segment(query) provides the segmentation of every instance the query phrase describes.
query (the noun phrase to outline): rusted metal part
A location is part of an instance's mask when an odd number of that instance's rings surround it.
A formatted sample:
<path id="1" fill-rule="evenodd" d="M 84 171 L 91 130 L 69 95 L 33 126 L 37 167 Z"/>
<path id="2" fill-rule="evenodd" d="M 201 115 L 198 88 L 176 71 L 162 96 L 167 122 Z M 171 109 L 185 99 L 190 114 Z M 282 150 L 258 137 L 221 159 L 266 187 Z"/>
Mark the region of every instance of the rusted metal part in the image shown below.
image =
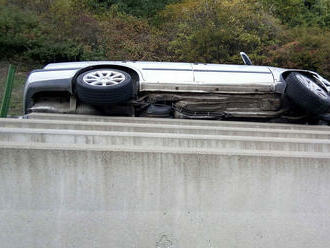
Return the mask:
<path id="1" fill-rule="evenodd" d="M 116 115 L 125 115 L 150 116 L 154 115 L 159 116 L 159 108 L 155 114 L 152 110 L 150 114 L 150 106 L 156 106 L 160 104 L 171 107 L 172 111 L 174 117 L 179 118 L 210 119 L 224 119 L 234 117 L 241 117 L 264 118 L 278 117 L 283 111 L 282 109 L 280 95 L 275 93 L 255 94 L 242 94 L 238 95 L 224 94 L 192 94 L 152 93 L 148 93 L 135 101 L 130 102 L 127 106 L 114 105 L 110 107 L 106 107 L 101 110 L 86 104 L 77 103 L 75 98 L 71 97 L 67 99 L 65 98 L 60 99 L 54 98 L 43 98 L 37 99 L 33 107 L 29 109 L 29 112 L 62 113 L 97 114 L 102 114 L 112 115 L 114 110 Z M 169 111 L 166 116 L 170 113 Z"/>
<path id="2" fill-rule="evenodd" d="M 88 114 L 92 115 L 101 114 L 98 110 L 93 107 L 93 106 L 85 104 L 77 104 L 74 108 L 74 106 L 73 102 L 69 102 L 67 101 L 61 102 L 54 100 L 49 100 L 45 101 L 39 101 L 32 106 L 29 110 L 30 113 L 51 113 L 72 114 Z"/>
<path id="3" fill-rule="evenodd" d="M 178 93 L 182 92 L 201 93 L 206 93 L 219 94 L 223 93 L 232 94 L 245 94 L 258 93 L 263 94 L 269 92 L 274 92 L 275 84 L 265 83 L 253 84 L 255 83 L 237 84 L 206 84 L 208 83 L 200 84 L 187 84 L 181 83 L 182 84 L 165 83 L 167 82 L 161 83 L 144 82 L 140 87 L 140 91 L 157 92 L 169 92 Z"/>
<path id="4" fill-rule="evenodd" d="M 224 119 L 232 117 L 242 117 L 265 118 L 277 117 L 284 112 L 282 108 L 280 96 L 279 94 L 270 93 L 264 94 L 243 94 L 239 95 L 223 94 L 173 94 L 169 93 L 165 94 L 160 93 L 156 94 L 150 93 L 140 99 L 139 103 L 148 103 L 152 104 L 163 103 L 172 104 L 172 107 L 175 112 L 174 117 L 179 118 L 214 119 Z"/>

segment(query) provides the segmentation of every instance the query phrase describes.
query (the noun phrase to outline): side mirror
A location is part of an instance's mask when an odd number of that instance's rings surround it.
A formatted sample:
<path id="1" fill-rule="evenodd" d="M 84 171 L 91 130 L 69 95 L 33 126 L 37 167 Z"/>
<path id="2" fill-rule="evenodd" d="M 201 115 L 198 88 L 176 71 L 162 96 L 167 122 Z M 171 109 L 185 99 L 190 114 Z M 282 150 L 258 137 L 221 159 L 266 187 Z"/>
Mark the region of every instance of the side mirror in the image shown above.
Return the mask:
<path id="1" fill-rule="evenodd" d="M 247 54 L 243 52 L 240 52 L 240 54 L 245 65 L 252 65 L 252 62 Z"/>

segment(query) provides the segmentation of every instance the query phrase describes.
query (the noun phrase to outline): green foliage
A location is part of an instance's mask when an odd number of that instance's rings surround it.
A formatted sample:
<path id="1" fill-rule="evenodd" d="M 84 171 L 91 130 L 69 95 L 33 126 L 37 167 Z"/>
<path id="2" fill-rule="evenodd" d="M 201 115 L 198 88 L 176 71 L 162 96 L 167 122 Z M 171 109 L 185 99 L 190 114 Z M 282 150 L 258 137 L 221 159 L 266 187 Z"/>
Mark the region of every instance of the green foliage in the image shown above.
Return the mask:
<path id="1" fill-rule="evenodd" d="M 38 19 L 34 17 L 31 13 L 27 13 L 17 8 L 11 7 L 6 8 L 2 6 L 0 9 L 0 54 L 3 56 L 10 56 L 16 53 L 22 53 L 29 49 L 33 45 L 33 41 L 31 41 L 32 36 L 38 33 Z"/>
<path id="2" fill-rule="evenodd" d="M 283 24 L 287 24 L 291 26 L 300 26 L 302 25 L 313 26 L 330 27 L 330 0 L 275 0 L 258 0 L 269 12 L 273 14 L 281 20 Z"/>
<path id="3" fill-rule="evenodd" d="M 143 60 L 150 59 L 151 49 L 152 46 L 151 37 L 152 36 L 148 22 L 145 20 L 139 19 L 135 17 L 124 14 L 120 14 L 111 14 L 103 17 L 102 21 L 100 22 L 101 28 L 103 32 L 101 38 L 103 46 L 107 57 L 112 60 Z"/>
<path id="4" fill-rule="evenodd" d="M 125 12 L 125 13 L 133 15 L 139 17 L 151 17 L 155 15 L 158 11 L 162 9 L 168 4 L 173 3 L 178 1 L 174 0 L 119 0 L 115 2 L 117 2 L 118 6 L 120 6 L 120 10 Z"/>
<path id="5" fill-rule="evenodd" d="M 83 59 L 104 58 L 102 54 L 102 49 L 98 46 L 94 32 L 97 28 L 93 19 L 89 20 L 87 15 L 82 14 L 71 16 L 73 9 L 64 9 L 71 6 L 61 4 L 61 0 L 59 0 L 52 5 L 48 6 L 47 13 L 50 15 L 36 15 L 31 9 L 27 10 L 23 10 L 15 5 L 5 5 L 0 8 L 0 53 L 2 57 L 12 58 L 13 57 L 21 57 L 21 59 L 30 60 L 40 63 L 67 61 L 78 61 Z M 87 20 L 83 33 L 76 23 Z"/>
<path id="6" fill-rule="evenodd" d="M 240 62 L 238 55 L 240 51 L 245 51 L 252 55 L 255 59 L 260 60 L 265 47 L 270 45 L 277 41 L 277 34 L 280 28 L 275 19 L 265 13 L 258 11 L 254 5 L 250 5 L 244 1 L 217 1 L 207 0 L 201 1 L 195 0 L 192 0 L 168 6 L 162 13 L 164 19 L 166 31 L 170 38 L 169 50 L 173 55 L 173 57 L 181 61 L 195 61 L 219 63 Z"/>
<path id="7" fill-rule="evenodd" d="M 167 4 L 177 2 L 177 0 L 73 0 L 75 6 L 79 6 L 86 9 L 86 8 L 96 13 L 100 13 L 104 12 L 108 10 L 115 5 L 118 7 L 118 10 L 124 13 L 138 17 L 151 17 L 155 15 L 158 11 L 164 8 Z"/>
<path id="8" fill-rule="evenodd" d="M 330 0 L 137 0 L 0 0 L 0 54 L 2 58 L 46 64 L 50 62 L 92 60 L 143 60 L 224 63 L 242 63 L 239 54 L 240 50 L 247 52 L 256 64 L 265 64 L 309 69 L 319 71 L 330 78 Z"/>
<path id="9" fill-rule="evenodd" d="M 321 29 L 316 27 L 307 29 L 301 27 L 290 30 L 290 33 L 288 33 L 286 38 L 289 42 L 285 43 L 280 46 L 276 46 L 269 50 L 270 57 L 267 59 L 273 64 L 279 66 L 292 68 L 296 68 L 307 69 L 317 71 L 328 78 L 330 78 L 330 31 Z"/>
<path id="10" fill-rule="evenodd" d="M 56 62 L 71 61 L 75 61 L 80 60 L 81 57 L 82 59 L 83 54 L 83 50 L 81 46 L 77 46 L 77 44 L 73 43 L 70 42 L 65 44 L 61 43 L 46 42 L 39 45 L 39 44 L 26 52 L 26 56 L 27 56 L 32 59 L 38 61 Z"/>

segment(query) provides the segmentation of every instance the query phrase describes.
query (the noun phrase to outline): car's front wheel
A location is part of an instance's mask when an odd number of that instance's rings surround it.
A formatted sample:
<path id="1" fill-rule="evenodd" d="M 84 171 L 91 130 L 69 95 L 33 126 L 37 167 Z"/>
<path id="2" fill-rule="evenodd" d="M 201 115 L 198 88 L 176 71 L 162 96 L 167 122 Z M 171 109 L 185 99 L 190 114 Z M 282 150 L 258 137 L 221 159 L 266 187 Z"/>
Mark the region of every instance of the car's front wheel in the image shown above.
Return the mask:
<path id="1" fill-rule="evenodd" d="M 321 114 L 326 112 L 330 110 L 330 97 L 327 91 L 321 86 L 320 86 L 312 76 L 307 75 L 295 72 L 290 73 L 286 79 L 287 84 L 286 91 L 286 95 L 297 105 L 306 111 L 313 114 Z"/>
<path id="2" fill-rule="evenodd" d="M 106 105 L 120 103 L 124 102 L 132 98 L 133 92 L 133 82 L 131 76 L 126 72 L 121 70 L 106 68 L 101 68 L 84 72 L 77 77 L 76 82 L 76 92 L 79 99 L 83 102 L 93 105 Z"/>

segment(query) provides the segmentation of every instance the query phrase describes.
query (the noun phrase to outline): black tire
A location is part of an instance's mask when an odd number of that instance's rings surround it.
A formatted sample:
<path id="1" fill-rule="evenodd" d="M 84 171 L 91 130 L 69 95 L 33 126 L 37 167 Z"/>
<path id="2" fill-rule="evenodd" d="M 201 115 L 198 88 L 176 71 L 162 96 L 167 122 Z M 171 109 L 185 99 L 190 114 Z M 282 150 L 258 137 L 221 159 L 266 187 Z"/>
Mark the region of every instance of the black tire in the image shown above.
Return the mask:
<path id="1" fill-rule="evenodd" d="M 321 87 L 316 83 L 315 79 L 310 76 L 295 72 L 291 72 L 286 79 L 287 86 L 286 89 L 286 93 L 287 97 L 293 101 L 297 105 L 307 112 L 314 114 L 319 114 L 327 112 L 330 108 L 330 97 L 326 90 Z"/>
<path id="2" fill-rule="evenodd" d="M 83 102 L 93 105 L 109 105 L 118 103 L 122 103 L 132 98 L 133 94 L 133 82 L 131 76 L 127 72 L 120 70 L 108 68 L 101 68 L 98 69 L 87 71 L 79 75 L 76 80 L 76 86 L 75 86 L 77 97 Z M 118 81 L 117 84 L 114 84 L 109 81 L 104 83 L 108 85 L 94 85 L 86 82 L 86 76 L 88 80 L 93 80 L 92 78 L 88 79 L 88 75 L 99 74 L 100 76 L 100 78 L 106 74 L 106 72 L 115 74 L 122 75 L 119 81 L 118 79 L 114 79 Z M 107 81 L 106 77 L 104 80 Z M 105 73 L 101 75 L 100 73 Z M 97 83 L 96 81 L 92 83 Z"/>

